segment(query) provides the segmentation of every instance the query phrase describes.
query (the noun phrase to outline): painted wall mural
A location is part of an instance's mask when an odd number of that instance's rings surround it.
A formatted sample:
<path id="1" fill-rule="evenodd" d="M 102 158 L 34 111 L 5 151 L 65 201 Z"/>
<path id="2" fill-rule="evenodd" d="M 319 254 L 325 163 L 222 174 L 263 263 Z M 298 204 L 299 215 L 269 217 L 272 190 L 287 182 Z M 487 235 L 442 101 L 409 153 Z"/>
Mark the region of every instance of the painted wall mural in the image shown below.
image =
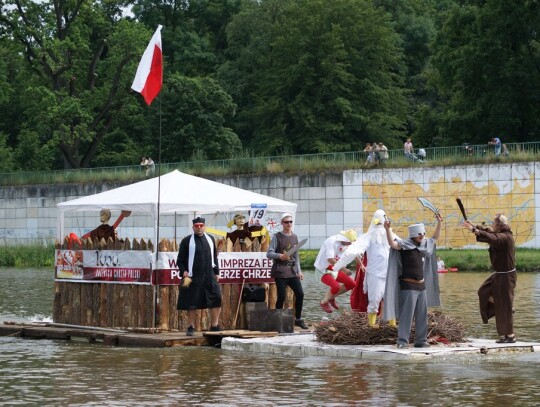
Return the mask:
<path id="1" fill-rule="evenodd" d="M 363 199 L 363 224 L 367 227 L 375 210 L 383 208 L 392 222 L 394 231 L 401 237 L 407 237 L 407 225 L 421 222 L 425 223 L 428 236 L 433 233 L 436 222 L 432 212 L 421 204 L 417 197 L 425 197 L 439 209 L 444 219 L 439 242 L 439 247 L 454 248 L 472 247 L 478 245 L 471 233 L 461 227 L 463 218 L 455 199 L 460 197 L 465 207 L 468 219 L 474 223 L 489 226 L 496 213 L 504 213 L 508 218 L 518 245 L 525 246 L 533 246 L 535 238 L 536 210 L 534 165 L 526 163 L 509 166 L 496 165 L 472 166 L 461 168 L 438 167 L 403 169 L 389 169 L 364 172 L 362 189 Z"/>

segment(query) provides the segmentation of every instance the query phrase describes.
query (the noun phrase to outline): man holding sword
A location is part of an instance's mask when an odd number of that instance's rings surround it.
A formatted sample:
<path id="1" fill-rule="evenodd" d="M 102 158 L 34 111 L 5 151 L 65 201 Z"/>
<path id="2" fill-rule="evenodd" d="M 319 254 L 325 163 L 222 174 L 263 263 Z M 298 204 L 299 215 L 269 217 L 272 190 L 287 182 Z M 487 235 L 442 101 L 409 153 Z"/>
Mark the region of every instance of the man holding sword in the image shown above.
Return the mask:
<path id="1" fill-rule="evenodd" d="M 281 218 L 282 231 L 275 234 L 272 238 L 267 253 L 267 257 L 273 260 L 271 275 L 275 281 L 277 292 L 277 296 L 275 308 L 282 309 L 286 298 L 286 289 L 288 285 L 291 288 L 295 296 L 295 325 L 303 329 L 308 329 L 308 328 L 301 316 L 302 312 L 304 294 L 301 282 L 303 279 L 303 274 L 301 270 L 298 249 L 305 243 L 306 239 L 299 243 L 297 235 L 292 232 L 293 222 L 291 213 L 284 213 Z"/>
<path id="2" fill-rule="evenodd" d="M 413 224 L 408 227 L 409 235 L 407 239 L 399 239 L 392 233 L 390 220 L 386 220 L 383 225 L 386 230 L 388 244 L 391 248 L 389 259 L 385 291 L 385 304 L 383 312 L 385 321 L 392 321 L 399 317 L 397 348 L 408 348 L 413 318 L 415 322 L 415 330 L 414 347 L 422 348 L 429 347 L 427 335 L 428 327 L 428 306 L 440 306 L 440 296 L 436 263 L 436 242 L 440 235 L 442 218 L 438 211 L 435 215 L 438 224 L 431 238 L 425 238 L 426 231 L 423 223 Z"/>

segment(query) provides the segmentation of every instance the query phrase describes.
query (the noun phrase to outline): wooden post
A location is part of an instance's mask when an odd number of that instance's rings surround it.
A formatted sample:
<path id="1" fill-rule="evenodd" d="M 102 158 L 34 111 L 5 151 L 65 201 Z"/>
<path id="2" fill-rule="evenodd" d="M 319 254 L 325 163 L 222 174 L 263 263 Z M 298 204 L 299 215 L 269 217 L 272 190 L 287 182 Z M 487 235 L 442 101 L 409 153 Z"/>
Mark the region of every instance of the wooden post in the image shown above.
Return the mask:
<path id="1" fill-rule="evenodd" d="M 239 312 L 242 301 L 242 294 L 245 283 L 245 280 L 243 280 L 238 294 L 238 300 L 235 314 L 231 329 L 236 329 L 236 325 Z"/>

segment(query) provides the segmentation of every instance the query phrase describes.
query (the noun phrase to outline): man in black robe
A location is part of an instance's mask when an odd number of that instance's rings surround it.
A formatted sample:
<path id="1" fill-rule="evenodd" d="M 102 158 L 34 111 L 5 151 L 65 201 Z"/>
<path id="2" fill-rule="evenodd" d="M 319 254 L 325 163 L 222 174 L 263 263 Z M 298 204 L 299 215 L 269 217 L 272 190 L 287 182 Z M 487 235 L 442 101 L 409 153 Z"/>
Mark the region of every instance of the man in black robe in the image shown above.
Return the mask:
<path id="1" fill-rule="evenodd" d="M 197 310 L 211 308 L 211 331 L 220 331 L 219 320 L 221 309 L 221 294 L 218 282 L 219 277 L 218 254 L 215 242 L 213 237 L 205 233 L 205 218 L 197 217 L 192 220 L 194 233 L 186 237 L 181 241 L 177 261 L 177 265 L 184 281 L 188 278 L 192 281 L 187 285 L 182 284 L 179 293 L 177 309 L 187 311 L 189 325 L 186 333 L 189 337 L 194 335 L 197 315 Z"/>

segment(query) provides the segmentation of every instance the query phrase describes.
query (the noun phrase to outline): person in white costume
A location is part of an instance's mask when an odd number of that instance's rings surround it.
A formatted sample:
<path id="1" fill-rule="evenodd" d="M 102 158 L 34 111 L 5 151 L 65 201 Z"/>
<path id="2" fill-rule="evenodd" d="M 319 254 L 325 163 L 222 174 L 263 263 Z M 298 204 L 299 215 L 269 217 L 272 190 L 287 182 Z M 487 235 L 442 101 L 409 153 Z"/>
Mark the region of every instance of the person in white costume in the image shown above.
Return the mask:
<path id="1" fill-rule="evenodd" d="M 352 230 L 347 230 L 326 239 L 321 248 L 315 261 L 314 266 L 316 270 L 322 273 L 321 282 L 330 287 L 324 298 L 320 303 L 321 308 L 328 313 L 333 313 L 332 307 L 339 310 L 339 307 L 335 300 L 336 297 L 348 291 L 352 290 L 355 286 L 355 281 L 349 276 L 350 272 L 346 269 L 336 268 L 335 264 L 339 259 L 349 245 L 356 240 L 357 236 L 356 231 Z"/>
<path id="2" fill-rule="evenodd" d="M 384 225 L 387 216 L 383 210 L 379 209 L 375 212 L 367 232 L 357 238 L 357 240 L 348 247 L 334 267 L 338 269 L 346 266 L 356 258 L 360 261 L 365 252 L 367 255 L 367 261 L 366 274 L 363 286 L 363 291 L 368 295 L 368 305 L 367 309 L 369 326 L 377 328 L 376 320 L 379 307 L 384 295 L 390 247 L 387 240 Z M 395 321 L 389 321 L 391 326 L 395 326 Z"/>

